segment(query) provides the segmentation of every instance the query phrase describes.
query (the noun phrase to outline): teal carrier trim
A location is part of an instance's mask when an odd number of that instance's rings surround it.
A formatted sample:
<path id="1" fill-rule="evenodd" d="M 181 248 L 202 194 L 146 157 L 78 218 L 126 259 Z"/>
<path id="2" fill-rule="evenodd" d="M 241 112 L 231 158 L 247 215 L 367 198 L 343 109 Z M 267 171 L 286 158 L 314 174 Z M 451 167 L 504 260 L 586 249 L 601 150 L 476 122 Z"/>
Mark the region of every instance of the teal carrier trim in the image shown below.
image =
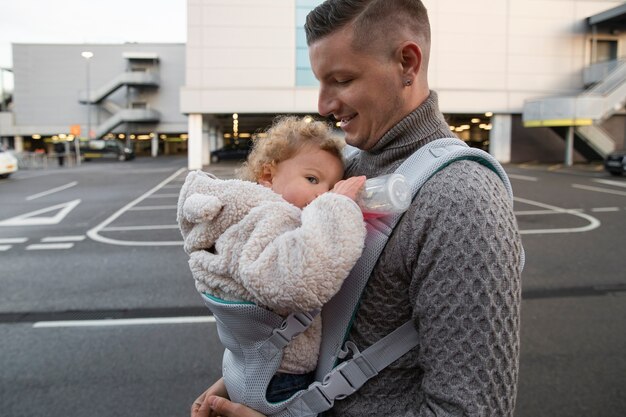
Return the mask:
<path id="1" fill-rule="evenodd" d="M 335 400 L 344 398 L 355 392 L 367 381 L 418 344 L 418 334 L 411 320 L 362 352 L 351 342 L 346 340 L 363 291 L 380 255 L 403 213 L 367 220 L 367 233 L 364 252 L 337 294 L 322 309 L 323 335 L 315 382 L 286 401 L 271 404 L 264 397 L 269 382 L 278 369 L 282 359 L 282 351 L 292 338 L 306 330 L 318 312 L 291 314 L 285 319 L 274 313 L 255 305 L 218 302 L 216 298 L 204 296 L 205 302 L 216 318 L 219 336 L 226 349 L 223 360 L 223 375 L 231 400 L 245 404 L 271 417 L 312 417 L 332 408 Z M 472 160 L 489 168 L 501 178 L 512 200 L 512 188 L 503 168 L 491 155 L 481 150 L 469 147 L 457 138 L 445 138 L 428 143 L 406 160 L 396 171 L 406 177 L 414 197 L 425 182 L 440 170 L 458 160 Z"/>

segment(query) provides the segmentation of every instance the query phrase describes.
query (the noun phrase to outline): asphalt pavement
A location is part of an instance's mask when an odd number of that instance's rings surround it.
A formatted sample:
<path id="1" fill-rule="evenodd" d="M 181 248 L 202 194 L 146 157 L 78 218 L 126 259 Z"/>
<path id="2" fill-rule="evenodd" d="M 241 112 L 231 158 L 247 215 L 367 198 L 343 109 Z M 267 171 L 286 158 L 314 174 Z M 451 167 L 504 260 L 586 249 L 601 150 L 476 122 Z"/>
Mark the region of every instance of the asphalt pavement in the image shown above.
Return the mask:
<path id="1" fill-rule="evenodd" d="M 176 196 L 187 172 L 185 157 L 140 158 L 131 162 L 91 162 L 75 167 L 24 170 L 7 180 L 0 180 L 0 224 L 0 284 L 0 415 L 12 417 L 42 415 L 64 417 L 69 415 L 160 417 L 187 415 L 192 399 L 220 374 L 221 348 L 214 327 L 193 286 L 175 219 Z M 626 221 L 626 178 L 612 177 L 595 164 L 566 167 L 559 164 L 506 164 L 516 197 L 515 210 L 527 257 L 523 278 L 520 378 L 516 417 L 626 416 L 626 354 L 626 279 L 623 273 Z M 221 178 L 233 178 L 238 162 L 222 161 L 203 168 Z"/>

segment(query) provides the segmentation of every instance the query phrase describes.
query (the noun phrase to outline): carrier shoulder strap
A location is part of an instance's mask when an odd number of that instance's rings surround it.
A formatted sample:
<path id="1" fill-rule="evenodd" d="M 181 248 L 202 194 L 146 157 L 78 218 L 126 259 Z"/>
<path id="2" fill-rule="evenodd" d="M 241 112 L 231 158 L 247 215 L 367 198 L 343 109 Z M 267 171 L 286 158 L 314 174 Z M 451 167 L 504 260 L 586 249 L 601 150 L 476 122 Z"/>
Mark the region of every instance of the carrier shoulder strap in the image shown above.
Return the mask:
<path id="1" fill-rule="evenodd" d="M 322 342 L 316 375 L 316 381 L 304 393 L 293 400 L 284 411 L 277 413 L 273 417 L 305 417 L 314 416 L 332 408 L 336 399 L 342 399 L 358 390 L 365 382 L 413 348 L 419 343 L 418 334 L 412 321 L 407 322 L 360 353 L 352 342 L 345 342 L 350 331 L 362 293 L 383 249 L 394 228 L 402 216 L 402 212 L 375 219 L 371 219 L 366 222 L 367 232 L 364 251 L 338 293 L 322 309 L 323 329 Z M 456 138 L 442 138 L 426 144 L 405 160 L 395 172 L 403 174 L 406 178 L 414 198 L 423 184 L 441 169 L 458 160 L 472 160 L 486 166 L 498 174 L 504 184 L 511 199 L 513 198 L 510 182 L 503 168 L 491 155 L 481 150 L 469 147 L 462 141 Z M 337 365 L 338 360 L 346 358 L 351 353 L 351 358 Z M 359 153 L 349 150 L 349 157 L 354 157 Z"/>

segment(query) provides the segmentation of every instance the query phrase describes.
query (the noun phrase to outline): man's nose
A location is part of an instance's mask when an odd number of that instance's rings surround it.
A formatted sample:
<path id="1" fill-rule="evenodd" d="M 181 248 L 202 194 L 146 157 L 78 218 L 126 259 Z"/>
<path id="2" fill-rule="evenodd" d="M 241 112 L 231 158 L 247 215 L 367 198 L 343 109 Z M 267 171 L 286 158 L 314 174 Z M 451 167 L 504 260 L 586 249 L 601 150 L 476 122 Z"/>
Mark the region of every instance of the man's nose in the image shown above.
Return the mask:
<path id="1" fill-rule="evenodd" d="M 323 116 L 328 116 L 332 114 L 336 111 L 338 102 L 335 97 L 328 92 L 324 87 L 321 87 L 319 92 L 318 101 L 318 113 Z"/>

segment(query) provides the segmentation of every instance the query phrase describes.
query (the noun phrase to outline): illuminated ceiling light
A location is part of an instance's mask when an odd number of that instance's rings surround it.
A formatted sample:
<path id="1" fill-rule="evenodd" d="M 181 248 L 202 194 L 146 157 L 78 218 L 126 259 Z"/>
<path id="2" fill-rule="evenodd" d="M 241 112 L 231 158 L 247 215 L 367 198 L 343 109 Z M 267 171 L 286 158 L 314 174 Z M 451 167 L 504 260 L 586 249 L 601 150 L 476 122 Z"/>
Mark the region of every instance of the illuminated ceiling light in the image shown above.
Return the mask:
<path id="1" fill-rule="evenodd" d="M 485 115 L 487 117 L 491 117 L 493 116 L 493 112 L 486 112 Z"/>
<path id="2" fill-rule="evenodd" d="M 158 137 L 160 137 L 160 139 L 165 139 L 168 137 L 164 134 L 162 134 Z"/>
<path id="3" fill-rule="evenodd" d="M 468 129 L 470 129 L 470 125 L 466 124 L 462 125 L 459 127 L 465 130 Z"/>
<path id="4" fill-rule="evenodd" d="M 32 139 L 39 140 L 37 139 L 41 139 L 41 135 L 37 134 L 33 134 L 35 135 L 32 135 Z"/>
<path id="5" fill-rule="evenodd" d="M 451 131 L 454 131 L 456 127 L 452 125 L 449 126 L 449 127 Z"/>
<path id="6" fill-rule="evenodd" d="M 93 52 L 89 51 L 85 51 L 81 53 L 81 55 L 82 57 L 88 60 L 94 56 Z"/>
<path id="7" fill-rule="evenodd" d="M 135 139 L 136 136 L 133 134 L 131 134 L 130 137 L 130 139 Z"/>
<path id="8" fill-rule="evenodd" d="M 118 133 L 118 137 L 119 139 L 123 139 L 125 138 L 125 134 L 121 133 L 119 135 Z"/>
<path id="9" fill-rule="evenodd" d="M 144 134 L 137 136 L 137 139 L 140 140 L 147 140 L 151 138 L 150 135 L 146 134 Z"/>
<path id="10" fill-rule="evenodd" d="M 454 131 L 458 132 L 462 132 L 464 129 L 462 127 L 458 127 L 454 129 L 456 130 Z"/>
<path id="11" fill-rule="evenodd" d="M 180 138 L 185 140 L 188 139 L 188 134 L 182 134 L 181 133 Z"/>
<path id="12" fill-rule="evenodd" d="M 243 138 L 250 138 L 251 134 L 249 133 L 242 133 L 238 135 L 240 136 L 238 137 Z"/>
<path id="13" fill-rule="evenodd" d="M 471 123 L 479 123 L 480 121 L 480 119 L 478 118 L 472 118 L 471 121 Z"/>
<path id="14" fill-rule="evenodd" d="M 483 123 L 479 125 L 479 128 L 483 129 L 488 125 L 484 123 Z"/>
<path id="15" fill-rule="evenodd" d="M 238 119 L 238 115 L 237 113 L 233 113 L 232 117 L 235 121 L 236 120 Z"/>
<path id="16" fill-rule="evenodd" d="M 487 124 L 489 125 L 486 125 L 484 129 L 486 130 L 490 130 L 492 129 L 492 125 L 491 124 Z"/>
<path id="17" fill-rule="evenodd" d="M 155 132 L 154 134 L 153 132 L 149 134 L 150 139 L 151 138 L 155 137 Z"/>
<path id="18" fill-rule="evenodd" d="M 224 138 L 231 138 L 231 134 L 230 133 L 226 133 L 222 136 L 224 136 Z"/>

